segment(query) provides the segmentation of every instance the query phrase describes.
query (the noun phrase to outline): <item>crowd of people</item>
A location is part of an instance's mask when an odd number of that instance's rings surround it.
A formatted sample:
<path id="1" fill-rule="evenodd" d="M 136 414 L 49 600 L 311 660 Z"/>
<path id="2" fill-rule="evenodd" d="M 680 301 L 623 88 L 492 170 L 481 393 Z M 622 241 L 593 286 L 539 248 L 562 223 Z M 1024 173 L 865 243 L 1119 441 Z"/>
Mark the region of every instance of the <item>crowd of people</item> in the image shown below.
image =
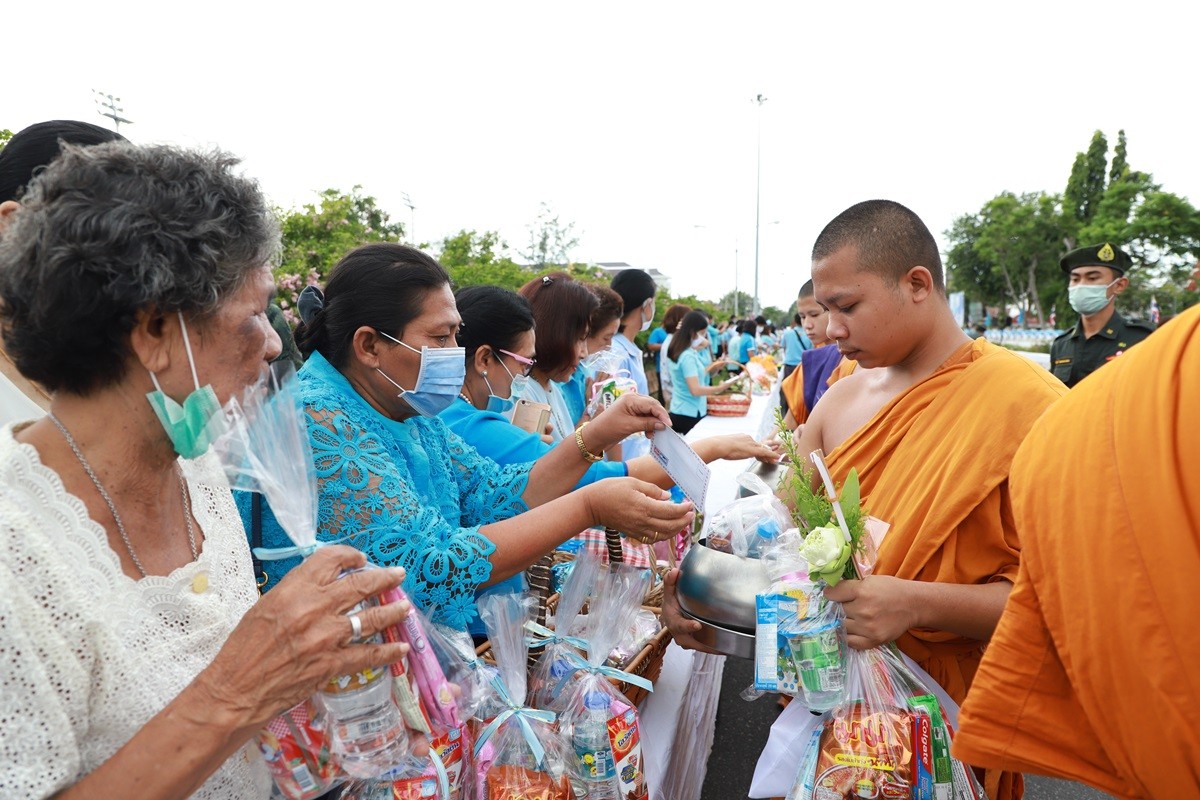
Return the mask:
<path id="1" fill-rule="evenodd" d="M 670 426 L 669 412 L 644 392 L 629 392 L 586 414 L 587 355 L 615 347 L 640 369 L 640 354 L 628 337 L 654 317 L 654 286 L 644 272 L 595 288 L 558 273 L 533 280 L 517 294 L 490 286 L 463 287 L 455 296 L 447 272 L 428 254 L 396 243 L 359 246 L 335 264 L 325 285 L 304 291 L 298 329 L 277 328 L 271 267 L 280 245 L 278 225 L 260 189 L 223 153 L 134 145 L 94 125 L 54 122 L 22 130 L 0 154 L 0 174 L 10 189 L 0 208 L 0 296 L 6 357 L 49 401 L 46 415 L 8 425 L 0 442 L 0 515 L 5 533 L 0 628 L 3 643 L 3 796 L 265 797 L 270 787 L 260 759 L 245 744 L 268 719 L 305 698 L 331 677 L 398 660 L 404 646 L 359 643 L 403 617 L 405 604 L 347 614 L 363 600 L 401 583 L 412 601 L 452 626 L 479 633 L 476 599 L 483 592 L 520 587 L 525 570 L 555 547 L 599 525 L 646 544 L 677 536 L 696 515 L 691 503 L 671 500 L 667 474 L 648 456 L 606 460 L 604 453 Z M 321 548 L 307 559 L 267 561 L 255 575 L 249 547 L 288 544 L 270 508 L 254 510 L 254 496 L 232 494 L 210 449 L 214 416 L 283 356 L 303 362 L 298 377 L 316 475 Z M 771 449 L 744 435 L 715 437 L 695 443 L 703 459 L 777 458 Z M 527 433 L 504 413 L 523 400 L 549 406 L 546 428 Z M 339 576 L 370 561 L 382 569 Z"/>
<path id="2" fill-rule="evenodd" d="M 692 525 L 697 509 L 670 498 L 671 479 L 648 453 L 650 436 L 669 427 L 686 434 L 706 415 L 706 400 L 739 380 L 712 378 L 771 350 L 784 361 L 779 397 L 800 453 L 822 448 L 837 482 L 856 468 L 865 505 L 888 528 L 874 575 L 827 591 L 844 606 L 850 645 L 862 648 L 894 641 L 964 707 L 955 753 L 984 772 L 989 798 L 1019 798 L 1024 770 L 1066 775 L 1126 797 L 1165 797 L 1200 789 L 1195 666 L 1200 647 L 1185 621 L 1197 598 L 1189 578 L 1200 565 L 1200 490 L 1184 431 L 1200 407 L 1198 311 L 1188 312 L 1068 393 L 1064 363 L 1047 370 L 963 331 L 949 309 L 937 243 L 917 215 L 893 201 L 861 202 L 835 217 L 818 238 L 792 321 L 778 331 L 764 318 L 716 322 L 703 311 L 673 305 L 649 339 L 664 402 L 652 398 L 636 337 L 656 319 L 656 285 L 647 273 L 629 268 L 601 287 L 556 272 L 534 278 L 516 292 L 489 285 L 457 287 L 434 257 L 390 242 L 353 248 L 299 298 L 300 326 L 292 332 L 272 304 L 280 231 L 261 190 L 229 154 L 133 144 L 94 125 L 57 121 L 21 130 L 0 154 L 0 334 L 32 412 L 0 429 L 0 683 L 1 796 L 266 798 L 270 780 L 249 741 L 268 719 L 306 698 L 331 677 L 398 660 L 406 645 L 360 643 L 408 614 L 407 603 L 352 612 L 364 599 L 396 586 L 444 623 L 482 636 L 476 602 L 482 594 L 523 588 L 525 569 L 571 538 L 598 547 L 597 528 L 622 531 L 632 560 Z M 294 360 L 315 468 L 320 546 L 308 557 L 253 563 L 249 547 L 289 544 L 270 508 L 230 488 L 211 450 L 213 418 L 279 358 Z M 1119 281 L 1097 269 L 1126 271 L 1125 253 L 1105 243 L 1063 258 L 1073 284 L 1106 286 L 1092 298 L 1081 344 L 1107 326 Z M 694 440 L 701 459 L 778 461 L 778 448 L 738 434 Z M 680 645 L 701 648 L 674 595 L 676 571 L 667 577 L 662 614 Z M 633 388 L 598 406 L 593 387 L 610 374 Z M 516 426 L 514 411 L 543 409 L 536 426 Z"/>

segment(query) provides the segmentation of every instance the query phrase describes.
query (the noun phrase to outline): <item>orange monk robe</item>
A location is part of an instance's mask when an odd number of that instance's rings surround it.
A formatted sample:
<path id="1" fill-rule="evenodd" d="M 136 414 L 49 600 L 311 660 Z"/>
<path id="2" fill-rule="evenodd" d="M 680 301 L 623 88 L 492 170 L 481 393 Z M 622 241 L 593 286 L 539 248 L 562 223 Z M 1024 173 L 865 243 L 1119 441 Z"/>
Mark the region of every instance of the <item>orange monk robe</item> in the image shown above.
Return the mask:
<path id="1" fill-rule="evenodd" d="M 890 526 L 879 552 L 875 572 L 905 579 L 961 584 L 980 584 L 1016 578 L 1021 548 L 1011 514 L 1008 486 L 1009 467 L 1017 448 L 1045 409 L 1068 392 L 1045 368 L 981 339 L 962 345 L 942 367 L 889 402 L 865 425 L 829 453 L 826 459 L 835 482 L 842 483 L 852 467 L 857 468 L 865 510 Z M 985 643 L 941 631 L 914 628 L 897 639 L 898 646 L 932 676 L 956 702 L 962 702 L 981 659 Z M 1021 796 L 1019 776 L 989 775 L 992 799 Z"/>
<path id="2" fill-rule="evenodd" d="M 781 391 L 787 400 L 789 411 L 798 425 L 806 422 L 811 410 L 807 408 L 804 396 L 803 370 L 799 365 L 780 384 Z M 857 366 L 857 362 L 843 357 L 827 380 L 827 386 L 831 386 L 838 380 L 852 373 Z M 836 346 L 831 344 L 821 346 Z"/>
<path id="3" fill-rule="evenodd" d="M 1094 373 L 1044 416 L 1019 451 L 1012 470 L 1013 509 L 1024 547 L 1020 575 L 962 712 L 954 754 L 972 764 L 1049 774 L 1087 783 L 1122 798 L 1200 798 L 1200 474 L 1200 308 L 1193 308 L 1162 327 L 1142 345 Z"/>

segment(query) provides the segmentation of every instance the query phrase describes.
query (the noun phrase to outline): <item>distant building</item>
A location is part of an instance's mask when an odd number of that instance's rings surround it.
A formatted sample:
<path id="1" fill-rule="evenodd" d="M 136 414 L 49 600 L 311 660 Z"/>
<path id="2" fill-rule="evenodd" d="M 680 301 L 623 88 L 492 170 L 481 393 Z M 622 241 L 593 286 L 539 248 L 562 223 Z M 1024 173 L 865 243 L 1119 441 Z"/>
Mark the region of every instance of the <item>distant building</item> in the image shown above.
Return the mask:
<path id="1" fill-rule="evenodd" d="M 607 274 L 609 280 L 618 273 L 624 270 L 634 268 L 634 266 L 625 262 L 598 262 L 592 265 Z M 640 268 L 651 276 L 658 288 L 670 293 L 671 287 L 671 278 L 667 275 L 655 268 Z"/>

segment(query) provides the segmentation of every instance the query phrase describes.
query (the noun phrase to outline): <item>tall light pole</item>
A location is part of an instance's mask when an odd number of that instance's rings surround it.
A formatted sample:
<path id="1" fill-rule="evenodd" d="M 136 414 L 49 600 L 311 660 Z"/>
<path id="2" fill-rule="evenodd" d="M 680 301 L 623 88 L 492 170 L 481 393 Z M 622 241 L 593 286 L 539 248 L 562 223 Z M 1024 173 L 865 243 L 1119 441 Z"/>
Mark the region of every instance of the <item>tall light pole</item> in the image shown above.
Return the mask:
<path id="1" fill-rule="evenodd" d="M 413 247 L 417 247 L 417 241 L 415 235 L 415 207 L 408 192 L 402 193 L 403 202 L 410 210 L 410 227 L 409 236 L 410 242 Z"/>
<path id="2" fill-rule="evenodd" d="M 94 102 L 99 106 L 98 113 L 102 116 L 112 119 L 114 124 L 114 129 L 119 132 L 120 123 L 132 124 L 132 121 L 120 116 L 125 110 L 117 105 L 121 100 L 121 98 L 92 89 L 95 95 Z"/>
<path id="3" fill-rule="evenodd" d="M 755 232 L 754 271 L 754 291 L 753 300 L 754 306 L 753 313 L 758 314 L 760 310 L 759 293 L 759 238 L 760 216 L 761 178 L 761 108 L 767 99 L 761 92 L 754 100 L 758 107 L 757 120 L 756 151 L 756 209 Z"/>

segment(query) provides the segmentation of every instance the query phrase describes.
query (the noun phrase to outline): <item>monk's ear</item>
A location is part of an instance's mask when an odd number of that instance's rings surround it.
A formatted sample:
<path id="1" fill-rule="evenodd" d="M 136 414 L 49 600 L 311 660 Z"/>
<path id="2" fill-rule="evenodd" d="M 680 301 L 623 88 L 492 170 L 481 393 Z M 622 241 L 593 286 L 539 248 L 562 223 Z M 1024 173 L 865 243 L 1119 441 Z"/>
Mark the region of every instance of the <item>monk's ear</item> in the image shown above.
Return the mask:
<path id="1" fill-rule="evenodd" d="M 919 265 L 911 268 L 903 277 L 901 283 L 911 296 L 914 302 L 922 302 L 936 292 L 934 279 L 929 269 Z"/>

